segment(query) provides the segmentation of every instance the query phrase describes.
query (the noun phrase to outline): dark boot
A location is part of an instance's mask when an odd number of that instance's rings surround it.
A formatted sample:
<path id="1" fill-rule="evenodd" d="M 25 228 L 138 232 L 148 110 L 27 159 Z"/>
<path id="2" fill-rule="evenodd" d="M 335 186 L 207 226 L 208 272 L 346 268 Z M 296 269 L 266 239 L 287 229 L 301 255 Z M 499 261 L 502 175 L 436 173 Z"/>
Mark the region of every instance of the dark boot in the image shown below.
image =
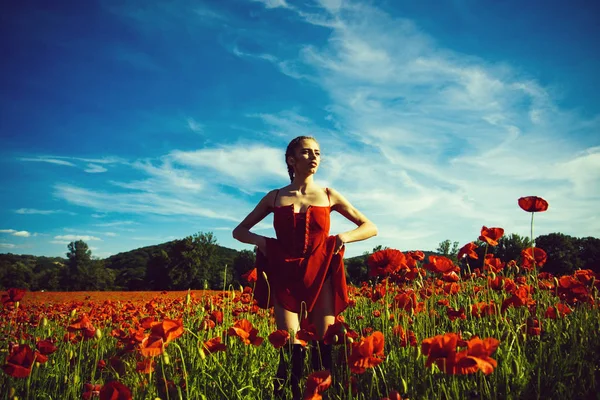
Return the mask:
<path id="1" fill-rule="evenodd" d="M 288 379 L 288 366 L 286 360 L 285 353 L 283 348 L 281 348 L 279 354 L 279 363 L 274 381 L 274 399 L 279 400 L 284 398 L 285 387 Z M 287 353 L 289 354 L 289 350 Z"/>
<path id="2" fill-rule="evenodd" d="M 292 350 L 291 365 L 292 363 L 291 380 L 291 389 L 292 387 L 293 400 L 300 400 L 302 397 L 302 391 L 300 387 L 300 381 L 303 376 L 303 369 L 306 351 L 302 345 L 298 344 L 294 344 Z"/>

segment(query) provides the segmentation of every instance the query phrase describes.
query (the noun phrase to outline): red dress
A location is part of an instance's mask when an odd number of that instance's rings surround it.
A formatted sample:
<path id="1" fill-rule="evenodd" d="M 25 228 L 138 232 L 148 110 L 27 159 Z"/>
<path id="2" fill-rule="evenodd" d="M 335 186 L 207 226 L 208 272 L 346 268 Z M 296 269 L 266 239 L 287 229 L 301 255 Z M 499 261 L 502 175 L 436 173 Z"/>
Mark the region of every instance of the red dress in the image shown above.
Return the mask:
<path id="1" fill-rule="evenodd" d="M 335 236 L 329 236 L 331 206 L 309 206 L 305 213 L 294 213 L 294 204 L 287 206 L 273 206 L 274 220 L 274 227 L 277 239 L 267 238 L 267 257 L 258 250 L 256 259 L 257 279 L 254 296 L 260 307 L 267 308 L 273 305 L 273 298 L 277 299 L 278 304 L 290 311 L 298 313 L 303 309 L 311 312 L 327 277 L 331 278 L 333 290 L 335 316 L 339 315 L 349 304 L 343 257 L 344 248 L 334 255 L 336 240 Z"/>

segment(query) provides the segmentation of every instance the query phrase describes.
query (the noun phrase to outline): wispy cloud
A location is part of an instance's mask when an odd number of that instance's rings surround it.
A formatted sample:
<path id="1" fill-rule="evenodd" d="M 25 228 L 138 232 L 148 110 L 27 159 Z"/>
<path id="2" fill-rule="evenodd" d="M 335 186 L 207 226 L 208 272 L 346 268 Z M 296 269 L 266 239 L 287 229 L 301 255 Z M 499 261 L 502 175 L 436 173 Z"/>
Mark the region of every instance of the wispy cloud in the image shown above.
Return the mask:
<path id="1" fill-rule="evenodd" d="M 128 220 L 124 220 L 126 221 L 114 221 L 105 223 L 95 224 L 95 226 L 104 227 L 113 227 L 127 225 L 132 225 L 137 224 L 136 222 Z"/>
<path id="2" fill-rule="evenodd" d="M 193 118 L 191 118 L 191 117 L 187 119 L 187 123 L 190 130 L 196 133 L 202 133 L 203 129 L 203 125 L 198 122 Z"/>
<path id="3" fill-rule="evenodd" d="M 86 235 L 59 235 L 54 237 L 55 240 L 62 241 L 69 241 L 67 242 L 83 240 L 84 241 L 99 241 L 103 240 L 99 238 L 94 236 Z"/>
<path id="4" fill-rule="evenodd" d="M 62 210 L 43 210 L 27 208 L 22 208 L 15 210 L 15 213 L 20 214 L 35 214 L 44 215 L 59 214 L 63 214 L 76 215 L 76 213 L 68 211 Z"/>
<path id="5" fill-rule="evenodd" d="M 9 249 L 17 248 L 15 244 L 0 242 L 0 248 Z"/>
<path id="6" fill-rule="evenodd" d="M 107 169 L 106 168 L 96 164 L 87 164 L 87 168 L 84 169 L 85 172 L 92 173 L 102 173 L 107 171 Z"/>
<path id="7" fill-rule="evenodd" d="M 558 106 L 543 86 L 505 65 L 494 65 L 482 59 L 440 47 L 411 21 L 393 17 L 370 5 L 354 2 L 321 1 L 322 11 L 288 8 L 307 23 L 330 28 L 330 37 L 325 46 L 309 44 L 302 47 L 295 59 L 287 59 L 276 53 L 233 52 L 241 57 L 255 57 L 277 64 L 294 65 L 295 77 L 308 80 L 324 89 L 331 100 L 328 110 L 337 132 L 319 131 L 325 140 L 322 146 L 327 161 L 320 172 L 320 181 L 335 186 L 376 222 L 385 244 L 405 248 L 425 247 L 430 249 L 445 238 L 469 240 L 475 237 L 483 224 L 504 226 L 510 232 L 526 232 L 526 221 L 520 222 L 516 198 L 531 194 L 543 195 L 556 206 L 547 215 L 553 222 L 546 223 L 546 233 L 557 229 L 578 235 L 599 234 L 600 223 L 587 221 L 587 210 L 595 208 L 600 188 L 599 167 L 600 153 L 596 147 L 586 148 L 584 143 L 567 139 L 569 132 L 598 132 L 600 125 L 596 117 L 588 120 Z M 266 123 L 286 125 L 300 136 L 312 121 L 300 121 L 295 126 L 292 118 L 276 118 L 261 115 Z M 562 226 L 557 222 L 569 218 L 573 224 Z M 569 202 L 576 203 L 586 207 L 568 207 Z"/>
<path id="8" fill-rule="evenodd" d="M 42 162 L 66 166 L 75 167 L 77 166 L 73 163 L 60 159 L 47 157 L 43 157 L 33 158 L 24 157 L 18 159 L 22 161 L 33 162 Z"/>

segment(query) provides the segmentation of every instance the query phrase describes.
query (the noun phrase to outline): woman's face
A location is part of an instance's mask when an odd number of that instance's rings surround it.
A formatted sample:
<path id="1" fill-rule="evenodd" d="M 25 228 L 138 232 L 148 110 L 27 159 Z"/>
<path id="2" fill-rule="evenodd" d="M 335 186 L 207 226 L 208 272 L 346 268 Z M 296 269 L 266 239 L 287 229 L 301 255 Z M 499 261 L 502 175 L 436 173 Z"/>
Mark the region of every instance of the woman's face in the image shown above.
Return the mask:
<path id="1" fill-rule="evenodd" d="M 314 174 L 317 170 L 321 160 L 319 144 L 316 141 L 308 139 L 304 139 L 299 142 L 294 151 L 294 157 L 290 158 L 290 161 L 296 173 L 305 174 Z"/>

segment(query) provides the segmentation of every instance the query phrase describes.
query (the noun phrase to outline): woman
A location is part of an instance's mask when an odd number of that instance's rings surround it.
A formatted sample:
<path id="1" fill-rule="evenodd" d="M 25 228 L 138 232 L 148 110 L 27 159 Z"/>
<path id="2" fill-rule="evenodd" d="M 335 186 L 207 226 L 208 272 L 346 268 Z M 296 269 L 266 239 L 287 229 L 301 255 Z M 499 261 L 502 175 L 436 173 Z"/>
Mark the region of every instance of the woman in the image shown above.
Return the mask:
<path id="1" fill-rule="evenodd" d="M 315 324 L 320 353 L 313 352 L 313 368 L 331 369 L 331 345 L 327 346 L 321 341 L 327 328 L 348 305 L 348 298 L 343 259 L 345 244 L 369 238 L 377 234 L 377 227 L 346 200 L 341 194 L 330 188 L 320 188 L 313 179 L 321 160 L 319 144 L 313 137 L 301 136 L 292 140 L 287 147 L 285 157 L 291 184 L 280 189 L 274 190 L 265 195 L 254 209 L 233 231 L 233 237 L 239 241 L 257 246 L 257 261 L 258 279 L 255 289 L 255 298 L 262 308 L 274 307 L 277 328 L 288 331 L 294 340 L 291 358 L 292 369 L 291 384 L 294 399 L 301 397 L 299 385 L 304 359 L 304 349 L 294 337 L 300 326 L 300 317 L 308 316 L 310 323 Z M 330 210 L 335 210 L 358 226 L 353 230 L 329 236 Z M 250 229 L 272 212 L 274 213 L 274 224 L 277 240 L 252 233 Z M 284 383 L 287 379 L 287 364 L 282 350 L 275 385 L 275 396 L 282 396 Z"/>

